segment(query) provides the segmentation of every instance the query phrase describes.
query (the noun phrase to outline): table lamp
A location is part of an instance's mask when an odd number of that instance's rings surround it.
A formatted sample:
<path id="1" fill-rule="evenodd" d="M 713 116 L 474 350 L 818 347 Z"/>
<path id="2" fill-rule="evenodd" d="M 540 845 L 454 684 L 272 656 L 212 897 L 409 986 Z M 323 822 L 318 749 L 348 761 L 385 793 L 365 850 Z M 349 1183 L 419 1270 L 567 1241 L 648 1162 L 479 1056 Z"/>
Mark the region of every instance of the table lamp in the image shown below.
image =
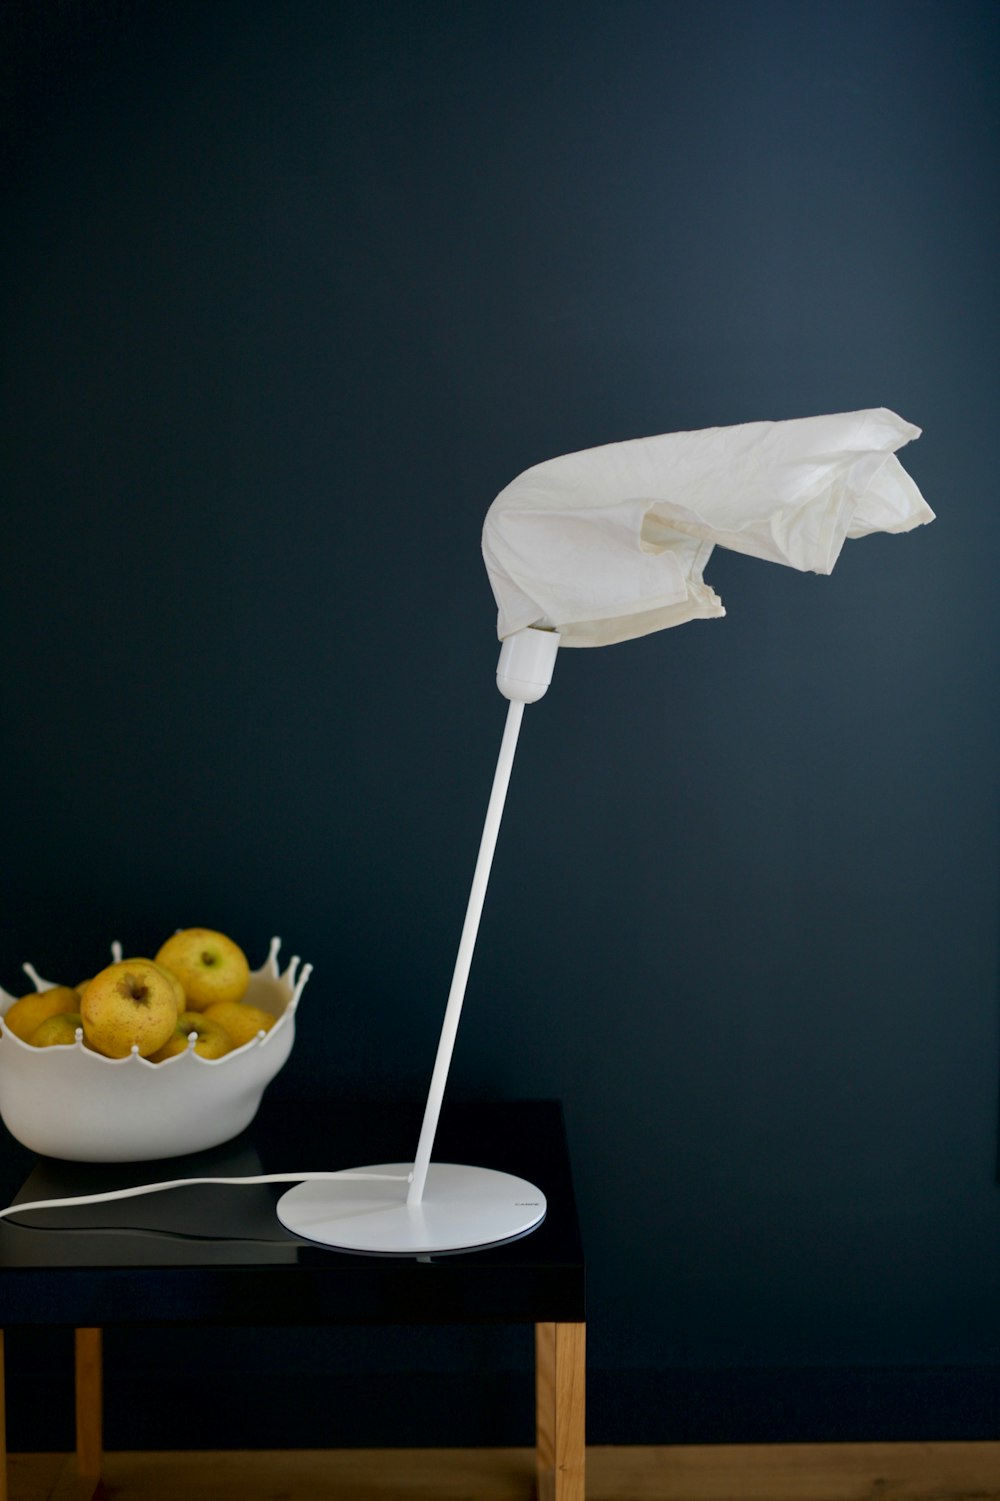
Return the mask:
<path id="1" fill-rule="evenodd" d="M 311 1241 L 353 1252 L 423 1255 L 471 1249 L 521 1237 L 542 1222 L 546 1205 L 542 1189 L 504 1172 L 431 1160 L 437 1127 L 525 704 L 540 700 L 550 683 L 558 648 L 609 645 L 694 619 L 725 615 L 721 602 L 702 575 L 715 545 L 805 571 L 830 574 L 846 540 L 877 532 L 902 533 L 935 518 L 894 453 L 921 432 L 885 408 L 775 422 L 760 422 L 630 440 L 551 459 L 523 472 L 497 496 L 487 513 L 482 551 L 498 607 L 500 654 L 496 681 L 509 706 L 414 1162 L 367 1166 L 330 1182 L 302 1182 L 281 1196 L 276 1214 L 286 1228 Z"/>

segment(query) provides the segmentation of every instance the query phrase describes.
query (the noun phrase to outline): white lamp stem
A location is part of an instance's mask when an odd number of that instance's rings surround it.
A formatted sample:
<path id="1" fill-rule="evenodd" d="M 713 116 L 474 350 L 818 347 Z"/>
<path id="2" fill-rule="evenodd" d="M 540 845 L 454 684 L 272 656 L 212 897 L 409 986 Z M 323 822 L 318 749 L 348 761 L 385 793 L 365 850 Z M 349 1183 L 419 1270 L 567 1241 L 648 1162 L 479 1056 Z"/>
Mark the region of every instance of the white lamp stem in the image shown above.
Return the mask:
<path id="1" fill-rule="evenodd" d="M 488 882 L 496 845 L 524 708 L 523 701 L 510 700 L 476 865 L 423 1120 L 407 1203 L 412 1205 L 421 1203 L 462 1008 Z"/>
<path id="2" fill-rule="evenodd" d="M 534 1229 L 547 1214 L 544 1191 L 525 1180 L 490 1169 L 430 1161 L 506 796 L 525 703 L 540 700 L 550 683 L 560 635 L 552 630 L 529 627 L 503 640 L 497 674 L 497 688 L 510 701 L 414 1164 L 387 1164 L 334 1175 L 322 1183 L 300 1182 L 279 1199 L 277 1218 L 289 1231 L 320 1244 L 369 1253 L 420 1255 L 477 1248 L 514 1239 Z M 405 1201 L 399 1184 L 407 1178 L 410 1185 Z"/>

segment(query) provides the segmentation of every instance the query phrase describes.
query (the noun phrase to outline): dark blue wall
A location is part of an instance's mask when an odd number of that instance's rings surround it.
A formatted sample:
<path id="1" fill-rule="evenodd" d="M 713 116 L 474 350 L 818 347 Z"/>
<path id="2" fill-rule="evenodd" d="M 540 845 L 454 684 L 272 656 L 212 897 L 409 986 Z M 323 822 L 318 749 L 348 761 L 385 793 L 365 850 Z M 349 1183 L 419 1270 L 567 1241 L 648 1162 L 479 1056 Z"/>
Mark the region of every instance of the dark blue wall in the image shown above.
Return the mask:
<path id="1" fill-rule="evenodd" d="M 708 571 L 729 616 L 601 651 L 563 653 L 549 697 L 527 716 L 454 1065 L 455 1097 L 560 1096 L 565 1103 L 590 1266 L 591 1437 L 596 1443 L 707 1437 L 995 1436 L 1000 1346 L 997 1155 L 997 503 L 992 461 L 998 395 L 998 8 L 991 3 L 579 0 L 575 4 L 20 3 L 0 11 L 7 144 L 2 262 L 4 364 L 0 984 L 18 990 L 21 960 L 72 981 L 99 963 L 115 935 L 136 952 L 189 922 L 230 930 L 260 963 L 272 932 L 315 964 L 295 1053 L 275 1092 L 418 1097 L 427 1084 L 502 723 L 492 599 L 478 552 L 482 517 L 495 492 L 527 465 L 564 451 L 660 431 L 887 404 L 925 431 L 903 459 L 940 519 L 912 535 L 850 544 L 830 580 L 717 553 Z M 530 1356 L 516 1344 L 296 1343 L 175 1350 L 176 1369 L 230 1359 L 315 1384 L 366 1361 L 376 1398 L 333 1442 L 410 1440 L 380 1401 L 396 1371 L 433 1365 L 444 1385 L 467 1364 L 519 1368 Z M 440 1414 L 425 1441 L 522 1440 L 531 1402 L 508 1417 Z M 331 1441 L 276 1396 L 269 1441 Z M 124 1342 L 117 1368 L 142 1383 L 143 1348 Z"/>

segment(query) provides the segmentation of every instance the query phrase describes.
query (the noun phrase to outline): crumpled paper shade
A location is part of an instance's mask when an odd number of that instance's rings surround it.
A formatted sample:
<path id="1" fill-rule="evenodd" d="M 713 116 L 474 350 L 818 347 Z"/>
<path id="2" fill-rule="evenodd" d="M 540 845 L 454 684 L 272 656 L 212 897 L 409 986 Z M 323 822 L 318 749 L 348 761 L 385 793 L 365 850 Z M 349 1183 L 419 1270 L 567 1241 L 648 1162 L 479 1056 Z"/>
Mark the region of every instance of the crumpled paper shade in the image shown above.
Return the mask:
<path id="1" fill-rule="evenodd" d="M 560 630 L 562 646 L 597 646 L 628 639 L 694 619 L 724 615 L 723 605 L 702 575 L 715 545 L 805 571 L 830 574 L 846 539 L 881 532 L 903 532 L 934 519 L 934 515 L 894 454 L 921 431 L 885 408 L 775 422 L 759 422 L 630 440 L 554 458 L 527 469 L 499 493 L 488 511 L 483 530 L 483 556 L 497 603 L 500 640 L 532 624 Z"/>

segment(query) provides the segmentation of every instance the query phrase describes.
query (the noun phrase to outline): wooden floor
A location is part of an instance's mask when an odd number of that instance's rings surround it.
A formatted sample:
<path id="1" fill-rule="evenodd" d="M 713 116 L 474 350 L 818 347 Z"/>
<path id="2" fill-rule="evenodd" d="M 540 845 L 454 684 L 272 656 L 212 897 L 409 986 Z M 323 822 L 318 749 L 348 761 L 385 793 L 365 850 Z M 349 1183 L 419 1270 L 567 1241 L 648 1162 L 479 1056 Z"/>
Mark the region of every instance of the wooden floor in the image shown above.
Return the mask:
<path id="1" fill-rule="evenodd" d="M 599 1447 L 587 1449 L 587 1501 L 1000 1501 L 1000 1442 L 980 1443 L 663 1447 Z M 105 1456 L 107 1501 L 342 1501 L 531 1501 L 534 1495 L 534 1450 L 499 1450 L 395 1450 L 115 1453 Z M 10 1501 L 68 1501 L 73 1494 L 73 1461 L 58 1455 L 10 1455 Z"/>

